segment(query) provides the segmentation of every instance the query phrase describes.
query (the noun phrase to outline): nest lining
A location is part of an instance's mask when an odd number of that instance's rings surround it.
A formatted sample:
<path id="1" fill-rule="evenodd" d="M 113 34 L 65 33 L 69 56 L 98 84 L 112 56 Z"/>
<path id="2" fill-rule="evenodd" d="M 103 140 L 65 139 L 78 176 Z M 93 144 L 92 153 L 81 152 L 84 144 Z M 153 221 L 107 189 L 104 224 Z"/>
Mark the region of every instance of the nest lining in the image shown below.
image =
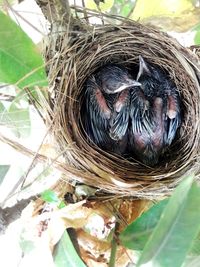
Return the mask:
<path id="1" fill-rule="evenodd" d="M 135 22 L 129 22 L 120 26 L 105 25 L 104 27 L 88 28 L 88 31 L 74 35 L 67 33 L 58 38 L 56 42 L 50 45 L 47 57 L 54 63 L 49 66 L 49 75 L 54 95 L 52 111 L 53 117 L 53 133 L 60 149 L 64 154 L 66 161 L 66 165 L 73 169 L 73 174 L 78 180 L 88 184 L 97 186 L 107 192 L 116 194 L 151 198 L 168 193 L 179 181 L 181 176 L 190 170 L 194 170 L 198 173 L 197 165 L 200 147 L 199 137 L 200 127 L 199 123 L 200 117 L 200 110 L 199 106 L 200 96 L 198 59 L 188 50 L 184 48 L 171 38 L 155 29 L 147 27 Z M 131 162 L 125 159 L 112 155 L 89 143 L 84 132 L 81 121 L 81 116 L 85 87 L 85 82 L 90 75 L 102 66 L 111 63 L 123 65 L 130 70 L 138 67 L 138 58 L 141 54 L 148 62 L 158 66 L 167 72 L 176 85 L 182 100 L 183 121 L 176 138 L 165 157 L 159 165 L 152 168 L 143 165 L 135 161 Z"/>

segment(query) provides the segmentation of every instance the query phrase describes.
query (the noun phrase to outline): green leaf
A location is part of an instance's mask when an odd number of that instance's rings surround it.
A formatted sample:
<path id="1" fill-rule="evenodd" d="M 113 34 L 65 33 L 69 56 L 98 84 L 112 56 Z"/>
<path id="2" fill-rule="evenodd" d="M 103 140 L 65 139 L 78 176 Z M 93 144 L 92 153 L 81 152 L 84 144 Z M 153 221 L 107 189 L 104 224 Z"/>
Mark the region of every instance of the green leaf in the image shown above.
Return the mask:
<path id="1" fill-rule="evenodd" d="M 86 266 L 78 255 L 69 236 L 67 232 L 65 231 L 61 239 L 57 245 L 54 254 L 54 262 L 56 267 L 67 267 L 65 266 L 72 267 L 86 267 Z"/>
<path id="2" fill-rule="evenodd" d="M 7 173 L 10 168 L 10 165 L 0 165 L 0 185 L 3 181 L 3 180 Z"/>
<path id="3" fill-rule="evenodd" d="M 143 250 L 145 245 L 156 226 L 161 216 L 163 211 L 167 204 L 169 199 L 167 198 L 154 205 L 147 211 L 141 215 L 141 216 L 128 226 L 126 228 L 120 235 L 119 237 L 123 245 L 124 246 L 130 249 L 137 250 Z"/>
<path id="4" fill-rule="evenodd" d="M 124 2 L 124 0 L 115 0 L 115 5 L 116 3 L 119 4 L 123 4 Z"/>
<path id="5" fill-rule="evenodd" d="M 41 198 L 45 201 L 49 203 L 56 203 L 60 202 L 60 201 L 55 192 L 51 190 L 47 190 L 45 191 L 41 194 Z"/>
<path id="6" fill-rule="evenodd" d="M 20 27 L 7 16 L 0 11 L 0 36 L 1 34 L 0 43 L 0 82 L 3 83 L 13 84 L 17 84 L 19 88 L 29 87 L 36 85 L 41 86 L 45 86 L 48 84 L 44 67 L 44 63 L 40 54 L 37 48 L 29 37 L 22 31 Z"/>
<path id="7" fill-rule="evenodd" d="M 195 45 L 200 45 L 200 31 L 197 31 L 195 35 L 194 40 Z"/>
<path id="8" fill-rule="evenodd" d="M 128 3 L 124 5 L 120 13 L 122 14 L 119 14 L 125 17 L 127 17 L 132 8 L 133 4 L 132 3 Z"/>
<path id="9" fill-rule="evenodd" d="M 59 209 L 61 209 L 65 207 L 66 207 L 66 205 L 64 201 L 61 201 L 58 206 Z"/>
<path id="10" fill-rule="evenodd" d="M 185 179 L 176 189 L 174 193 L 170 199 L 165 209 L 157 226 L 151 236 L 145 247 L 141 256 L 138 262 L 137 267 L 145 265 L 157 267 L 157 266 L 168 267 L 180 267 L 184 261 L 193 241 L 197 235 L 199 231 L 200 227 L 200 189 L 196 182 L 193 182 L 195 176 L 191 175 Z"/>
<path id="11" fill-rule="evenodd" d="M 5 106 L 1 101 L 0 104 L 0 124 L 5 126 L 8 127 L 19 139 L 20 137 L 24 138 L 29 136 L 31 132 L 31 131 L 30 109 L 26 95 L 24 97 L 24 92 L 25 91 L 21 92 L 16 96 L 14 101 L 10 103 L 10 105 Z"/>
<path id="12" fill-rule="evenodd" d="M 193 27 L 191 31 L 194 32 L 195 32 L 194 40 L 194 44 L 196 45 L 200 45 L 200 24 L 199 23 Z"/>
<path id="13" fill-rule="evenodd" d="M 192 244 L 192 246 L 189 253 L 191 255 L 196 255 L 200 256 L 200 232 L 198 235 L 194 240 Z"/>
<path id="14" fill-rule="evenodd" d="M 12 131 L 17 137 L 21 137 L 24 138 L 29 136 L 31 131 L 31 127 L 30 114 L 29 107 L 23 108 L 19 105 L 17 103 L 13 102 L 10 107 L 8 111 L 8 114 L 11 126 L 10 124 Z"/>
<path id="15" fill-rule="evenodd" d="M 45 201 L 49 203 L 55 203 L 57 204 L 59 209 L 61 209 L 65 207 L 66 207 L 65 203 L 59 199 L 54 191 L 50 190 L 48 190 L 44 191 L 41 195 L 41 198 Z"/>

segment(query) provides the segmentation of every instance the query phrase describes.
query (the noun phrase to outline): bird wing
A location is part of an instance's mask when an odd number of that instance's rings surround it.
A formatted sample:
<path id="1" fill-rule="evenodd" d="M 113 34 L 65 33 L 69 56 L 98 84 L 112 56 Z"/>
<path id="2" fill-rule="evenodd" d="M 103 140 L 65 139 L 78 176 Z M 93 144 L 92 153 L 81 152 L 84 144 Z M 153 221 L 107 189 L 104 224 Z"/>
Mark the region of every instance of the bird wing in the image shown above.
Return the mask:
<path id="1" fill-rule="evenodd" d="M 129 114 L 130 98 L 130 94 L 128 89 L 127 89 L 118 94 L 114 104 L 114 109 L 111 120 L 110 121 L 110 137 L 114 140 L 122 140 L 122 138 L 126 135 L 129 122 Z"/>
<path id="2" fill-rule="evenodd" d="M 133 88 L 131 92 L 130 107 L 130 116 L 132 124 L 132 129 L 133 133 L 141 133 L 144 131 L 151 133 L 152 130 L 154 126 L 154 123 L 152 119 L 153 118 L 151 109 L 149 106 L 149 102 L 146 98 L 144 94 L 141 89 L 137 87 L 138 88 Z"/>
<path id="3" fill-rule="evenodd" d="M 131 125 L 130 136 L 129 138 L 131 147 L 136 156 L 145 164 L 151 166 L 157 164 L 159 158 L 160 152 L 159 134 L 157 134 L 158 122 L 157 124 L 158 119 L 155 115 L 154 111 L 154 107 L 150 104 L 143 92 L 140 88 L 136 88 L 131 91 L 130 111 Z"/>
<path id="4" fill-rule="evenodd" d="M 180 106 L 180 102 L 178 93 L 176 92 L 176 88 L 171 88 L 171 91 L 168 92 L 170 92 L 167 96 L 167 103 L 166 120 L 166 124 L 165 129 L 166 127 L 165 142 L 168 146 L 169 145 L 171 144 L 175 136 L 177 129 L 180 125 L 181 121 Z"/>
<path id="5" fill-rule="evenodd" d="M 109 142 L 109 137 L 108 132 L 109 122 L 111 114 L 111 110 L 109 108 L 103 95 L 96 82 L 94 77 L 93 76 L 87 81 L 86 100 L 86 110 L 85 125 L 86 131 L 92 141 L 96 144 L 102 147 L 104 145 L 108 142 Z"/>

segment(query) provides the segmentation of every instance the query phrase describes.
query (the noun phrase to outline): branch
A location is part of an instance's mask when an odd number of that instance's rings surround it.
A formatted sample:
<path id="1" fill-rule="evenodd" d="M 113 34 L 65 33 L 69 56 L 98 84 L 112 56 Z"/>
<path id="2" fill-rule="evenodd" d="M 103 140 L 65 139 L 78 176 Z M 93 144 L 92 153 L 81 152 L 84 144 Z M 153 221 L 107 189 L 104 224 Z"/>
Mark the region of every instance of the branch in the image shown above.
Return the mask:
<path id="1" fill-rule="evenodd" d="M 75 19 L 73 18 L 71 14 L 70 7 L 68 0 L 36 0 L 37 5 L 38 4 L 47 20 L 49 21 L 51 25 L 53 25 L 58 24 L 56 25 L 61 26 L 65 25 L 66 26 L 73 23 Z"/>

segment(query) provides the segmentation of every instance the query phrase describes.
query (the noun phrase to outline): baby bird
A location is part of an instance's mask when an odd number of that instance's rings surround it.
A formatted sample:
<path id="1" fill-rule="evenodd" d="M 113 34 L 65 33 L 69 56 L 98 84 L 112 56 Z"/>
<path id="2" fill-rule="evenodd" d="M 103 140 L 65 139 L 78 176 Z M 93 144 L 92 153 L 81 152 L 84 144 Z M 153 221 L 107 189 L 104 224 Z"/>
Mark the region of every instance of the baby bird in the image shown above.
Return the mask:
<path id="1" fill-rule="evenodd" d="M 127 151 L 128 133 L 127 131 L 129 123 L 130 93 L 129 91 L 132 87 L 141 85 L 140 83 L 132 79 L 127 70 L 121 66 L 113 65 L 108 65 L 103 67 L 89 78 L 86 83 L 85 102 L 85 110 L 83 116 L 83 121 L 85 130 L 90 140 L 100 147 L 102 149 L 119 155 L 123 155 Z"/>
<path id="2" fill-rule="evenodd" d="M 130 111 L 131 125 L 129 135 L 131 145 L 131 149 L 137 158 L 147 165 L 152 166 L 156 165 L 158 163 L 160 155 L 166 150 L 166 147 L 170 145 L 174 139 L 178 128 L 181 122 L 180 97 L 178 92 L 174 84 L 166 74 L 160 69 L 148 63 L 139 55 L 139 71 L 137 77 L 137 81 L 142 85 L 131 90 Z"/>

